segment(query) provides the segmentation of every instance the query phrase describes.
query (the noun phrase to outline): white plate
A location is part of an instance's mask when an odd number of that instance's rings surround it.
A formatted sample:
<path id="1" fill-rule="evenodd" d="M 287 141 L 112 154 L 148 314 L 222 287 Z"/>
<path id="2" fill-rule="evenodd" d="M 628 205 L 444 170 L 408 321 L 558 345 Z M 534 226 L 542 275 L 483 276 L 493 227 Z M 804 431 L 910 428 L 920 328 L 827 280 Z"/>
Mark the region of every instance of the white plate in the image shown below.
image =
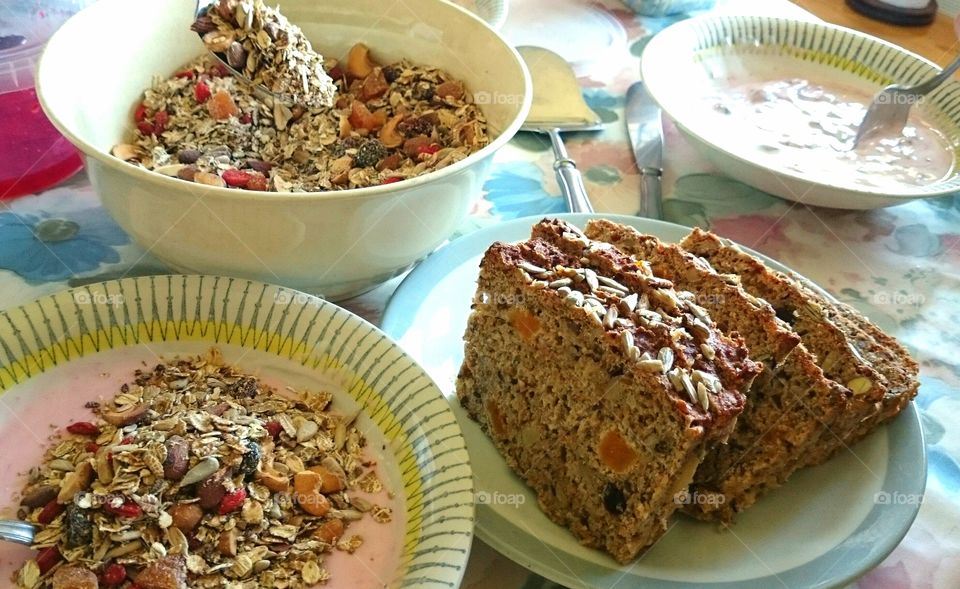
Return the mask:
<path id="1" fill-rule="evenodd" d="M 829 587 L 843 585 L 876 565 L 899 543 L 915 517 L 926 480 L 926 462 L 918 414 L 912 405 L 894 422 L 828 463 L 796 473 L 786 485 L 771 493 L 742 514 L 728 531 L 678 515 L 668 533 L 647 553 L 631 565 L 621 566 L 603 553 L 580 546 L 566 530 L 550 522 L 538 508 L 533 494 L 510 470 L 488 438 L 460 407 L 454 392 L 455 378 L 462 360 L 462 340 L 482 254 L 493 241 L 517 241 L 529 238 L 530 228 L 539 218 L 528 217 L 492 226 L 460 238 L 433 254 L 404 280 L 388 305 L 381 327 L 421 363 L 449 399 L 460 422 L 471 456 L 479 501 L 477 535 L 509 558 L 545 577 L 573 588 L 628 586 L 675 588 L 704 587 L 718 589 Z M 690 231 L 678 225 L 634 217 L 602 215 L 672 243 L 678 241 Z M 557 215 L 582 227 L 593 215 Z M 765 258 L 774 268 L 785 270 L 784 266 Z"/>
<path id="2" fill-rule="evenodd" d="M 915 84 L 941 71 L 934 63 L 897 46 L 863 33 L 827 23 L 759 16 L 702 16 L 676 23 L 656 35 L 643 50 L 641 75 L 650 93 L 686 137 L 725 174 L 777 196 L 810 205 L 846 209 L 866 209 L 901 204 L 916 199 L 948 195 L 960 191 L 960 171 L 956 166 L 940 180 L 926 185 L 883 189 L 831 181 L 812 169 L 802 174 L 778 163 L 759 162 L 757 148 L 742 136 L 728 131 L 704 104 L 704 92 L 713 92 L 709 80 L 733 76 L 742 78 L 747 72 L 762 79 L 805 78 L 863 90 L 867 97 L 890 83 Z M 955 150 L 960 143 L 960 83 L 953 80 L 935 89 L 914 107 L 939 130 Z"/>
<path id="3" fill-rule="evenodd" d="M 461 6 L 474 13 L 490 25 L 493 29 L 500 29 L 503 25 L 507 18 L 509 4 L 507 0 L 449 0 L 452 2 Z"/>

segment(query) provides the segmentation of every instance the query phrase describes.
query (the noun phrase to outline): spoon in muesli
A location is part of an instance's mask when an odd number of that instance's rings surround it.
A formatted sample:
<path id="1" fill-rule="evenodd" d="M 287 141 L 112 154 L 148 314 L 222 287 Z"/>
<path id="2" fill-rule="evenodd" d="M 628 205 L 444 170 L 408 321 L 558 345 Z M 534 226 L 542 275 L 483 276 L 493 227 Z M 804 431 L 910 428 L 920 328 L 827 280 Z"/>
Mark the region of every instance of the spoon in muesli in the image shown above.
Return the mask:
<path id="1" fill-rule="evenodd" d="M 267 8 L 261 0 L 198 0 L 192 30 L 198 34 L 207 49 L 230 74 L 252 87 L 257 98 L 268 104 L 279 105 L 300 105 L 311 108 L 330 107 L 333 103 L 337 86 L 323 68 L 323 57 L 314 51 L 300 29 L 291 23 L 275 9 Z"/>
<path id="2" fill-rule="evenodd" d="M 0 541 L 6 541 L 29 546 L 33 543 L 36 531 L 36 528 L 31 524 L 17 520 L 0 520 Z"/>

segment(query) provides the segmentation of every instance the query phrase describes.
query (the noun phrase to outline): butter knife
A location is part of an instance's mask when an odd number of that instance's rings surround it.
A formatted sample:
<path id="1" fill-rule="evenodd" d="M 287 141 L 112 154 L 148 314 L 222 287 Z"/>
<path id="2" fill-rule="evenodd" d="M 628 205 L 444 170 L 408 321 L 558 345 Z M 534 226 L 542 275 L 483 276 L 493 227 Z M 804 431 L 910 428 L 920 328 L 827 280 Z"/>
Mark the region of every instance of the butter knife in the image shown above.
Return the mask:
<path id="1" fill-rule="evenodd" d="M 625 112 L 627 128 L 635 159 L 641 178 L 640 196 L 641 200 L 639 216 L 657 219 L 662 219 L 662 209 L 661 192 L 663 132 L 660 108 L 647 91 L 642 81 L 638 81 L 628 89 Z"/>

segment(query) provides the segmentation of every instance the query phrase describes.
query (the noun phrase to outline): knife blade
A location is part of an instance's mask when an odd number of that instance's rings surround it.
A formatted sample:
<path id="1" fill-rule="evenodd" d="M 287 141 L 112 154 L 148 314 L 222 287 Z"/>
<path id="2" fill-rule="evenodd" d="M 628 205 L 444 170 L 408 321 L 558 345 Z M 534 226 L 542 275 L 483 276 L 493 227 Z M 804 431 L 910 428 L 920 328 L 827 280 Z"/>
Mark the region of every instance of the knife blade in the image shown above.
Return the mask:
<path id="1" fill-rule="evenodd" d="M 625 114 L 628 134 L 633 150 L 635 159 L 641 178 L 641 197 L 640 216 L 658 219 L 662 218 L 661 194 L 663 130 L 660 108 L 650 95 L 642 81 L 638 81 L 629 88 L 626 99 Z"/>

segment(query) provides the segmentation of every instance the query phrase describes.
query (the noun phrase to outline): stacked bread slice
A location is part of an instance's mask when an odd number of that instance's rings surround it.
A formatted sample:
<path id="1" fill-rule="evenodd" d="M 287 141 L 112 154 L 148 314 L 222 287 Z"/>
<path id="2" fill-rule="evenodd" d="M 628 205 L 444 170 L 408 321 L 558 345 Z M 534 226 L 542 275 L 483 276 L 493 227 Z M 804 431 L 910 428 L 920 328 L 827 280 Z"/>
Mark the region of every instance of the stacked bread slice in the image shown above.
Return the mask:
<path id="1" fill-rule="evenodd" d="M 821 463 L 900 412 L 918 391 L 917 366 L 903 347 L 854 310 L 799 278 L 773 270 L 756 257 L 707 232 L 695 230 L 679 245 L 669 244 L 625 226 L 602 220 L 590 221 L 584 232 L 560 220 L 543 220 L 533 228 L 531 240 L 515 245 L 494 243 L 483 258 L 477 292 L 465 337 L 465 359 L 456 385 L 461 402 L 486 431 L 512 468 L 533 488 L 546 515 L 570 529 L 584 544 L 608 551 L 621 561 L 629 560 L 664 533 L 670 513 L 679 508 L 701 519 L 728 521 L 801 467 Z"/>
<path id="2" fill-rule="evenodd" d="M 669 281 L 653 276 L 650 269 L 606 244 L 592 243 L 571 225 L 549 221 L 539 225 L 532 240 L 516 245 L 497 243 L 483 257 L 476 298 L 465 336 L 466 350 L 457 385 L 458 396 L 470 415 L 480 423 L 513 469 L 536 492 L 541 509 L 556 522 L 571 529 L 583 544 L 605 550 L 625 563 L 660 537 L 677 505 L 676 494 L 685 492 L 706 452 L 731 434 L 748 388 L 762 367 L 747 357 L 747 349 L 739 337 L 724 335 L 690 293 L 677 292 Z"/>

